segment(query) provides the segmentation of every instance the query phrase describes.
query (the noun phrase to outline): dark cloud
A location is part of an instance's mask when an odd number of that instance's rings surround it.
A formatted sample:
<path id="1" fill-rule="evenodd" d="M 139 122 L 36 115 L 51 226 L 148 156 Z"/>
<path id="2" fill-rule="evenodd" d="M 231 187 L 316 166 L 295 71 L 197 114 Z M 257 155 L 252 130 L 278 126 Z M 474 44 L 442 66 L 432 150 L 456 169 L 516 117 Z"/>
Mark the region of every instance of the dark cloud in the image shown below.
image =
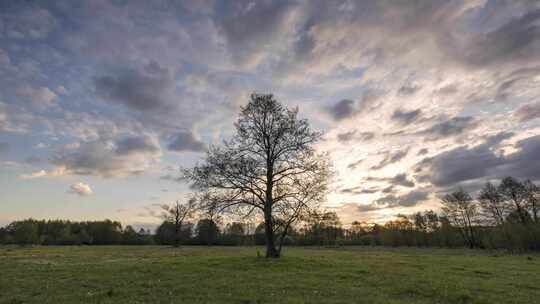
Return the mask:
<path id="1" fill-rule="evenodd" d="M 419 86 L 408 84 L 410 85 L 405 85 L 399 88 L 398 90 L 398 94 L 401 95 L 412 95 L 417 92 L 420 88 Z"/>
<path id="2" fill-rule="evenodd" d="M 422 190 L 414 190 L 406 194 L 397 196 L 392 194 L 388 195 L 376 200 L 375 204 L 385 206 L 385 208 L 391 208 L 400 206 L 405 207 L 411 207 L 416 205 L 422 202 L 428 200 L 430 192 Z"/>
<path id="3" fill-rule="evenodd" d="M 347 132 L 338 134 L 337 138 L 339 142 L 343 142 L 345 143 L 351 141 L 367 141 L 373 139 L 375 135 L 373 132 L 357 132 L 357 130 Z"/>
<path id="4" fill-rule="evenodd" d="M 35 156 L 31 156 L 26 158 L 25 158 L 24 162 L 28 164 L 38 164 L 42 162 L 42 159 L 39 157 Z"/>
<path id="5" fill-rule="evenodd" d="M 439 154 L 433 157 L 424 159 L 415 166 L 420 169 L 417 178 L 423 181 L 430 182 L 439 187 L 452 187 L 460 183 L 483 179 L 500 178 L 506 176 L 513 176 L 519 178 L 535 180 L 540 179 L 540 135 L 531 137 L 518 141 L 515 146 L 516 152 L 506 155 L 499 155 L 494 151 L 501 141 L 511 137 L 511 133 L 502 133 L 486 139 L 485 143 L 471 148 L 462 146 Z"/>
<path id="6" fill-rule="evenodd" d="M 334 120 L 339 121 L 351 118 L 369 109 L 375 109 L 381 105 L 377 102 L 383 93 L 377 91 L 372 89 L 364 91 L 361 96 L 358 100 L 343 99 L 336 103 L 330 106 L 325 108 L 326 111 Z"/>
<path id="7" fill-rule="evenodd" d="M 385 182 L 390 183 L 392 187 L 395 186 L 412 187 L 416 186 L 413 180 L 408 179 L 407 175 L 406 173 L 402 173 L 392 177 L 368 177 L 365 179 L 366 181 L 379 182 Z"/>
<path id="8" fill-rule="evenodd" d="M 409 111 L 397 110 L 393 113 L 391 118 L 394 120 L 398 121 L 399 123 L 403 125 L 407 125 L 413 122 L 418 119 L 421 115 L 421 111 L 422 110 L 418 109 L 417 110 Z"/>
<path id="9" fill-rule="evenodd" d="M 266 52 L 272 44 L 268 42 L 277 40 L 282 32 L 287 30 L 286 25 L 287 17 L 292 11 L 292 7 L 298 5 L 293 1 L 259 1 L 255 2 L 247 1 L 235 1 L 233 2 L 223 2 L 219 9 L 223 15 L 218 17 L 215 21 L 216 26 L 225 38 L 227 47 L 234 62 L 244 65 L 255 64 L 261 53 Z"/>
<path id="10" fill-rule="evenodd" d="M 408 148 L 407 150 L 403 150 L 392 152 L 386 152 L 384 157 L 379 164 L 375 165 L 370 168 L 373 170 L 378 170 L 390 164 L 395 163 L 406 157 L 408 153 Z"/>
<path id="11" fill-rule="evenodd" d="M 88 175 L 97 175 L 105 177 L 110 177 L 123 176 L 142 173 L 151 165 L 157 161 L 161 155 L 161 151 L 157 139 L 143 135 L 139 138 L 131 136 L 115 140 L 107 139 L 99 139 L 82 143 L 75 149 L 69 149 L 58 153 L 52 157 L 51 162 L 67 174 Z"/>
<path id="12" fill-rule="evenodd" d="M 485 34 L 480 34 L 470 41 L 466 46 L 463 55 L 468 64 L 476 66 L 483 66 L 500 63 L 508 62 L 514 60 L 526 60 L 533 57 L 537 58 L 539 54 L 538 48 L 540 39 L 540 26 L 537 24 L 540 19 L 540 9 L 530 11 L 521 16 L 515 18 L 495 30 Z"/>
<path id="13" fill-rule="evenodd" d="M 195 138 L 192 132 L 186 131 L 182 131 L 177 133 L 169 144 L 168 147 L 169 150 L 180 152 L 199 152 L 204 150 L 205 146 L 202 142 Z"/>
<path id="14" fill-rule="evenodd" d="M 429 149 L 425 148 L 423 148 L 419 150 L 417 154 L 419 156 L 425 155 L 429 153 Z"/>
<path id="15" fill-rule="evenodd" d="M 379 191 L 381 190 L 375 187 L 367 188 L 366 188 L 362 186 L 358 186 L 356 187 L 346 188 L 339 190 L 340 193 L 345 194 L 371 194 Z"/>
<path id="16" fill-rule="evenodd" d="M 450 119 L 443 122 L 438 123 L 427 129 L 418 133 L 426 136 L 426 140 L 437 140 L 446 138 L 462 134 L 475 128 L 478 126 L 478 123 L 473 117 L 468 116 L 464 117 L 454 117 Z"/>
<path id="17" fill-rule="evenodd" d="M 540 135 L 538 135 L 518 141 L 515 146 L 518 150 L 518 151 L 507 156 L 504 163 L 496 169 L 496 174 L 498 177 L 507 176 L 513 176 L 518 178 L 535 180 L 536 181 L 540 180 Z"/>
<path id="18" fill-rule="evenodd" d="M 160 67 L 156 62 L 151 62 L 142 69 L 131 69 L 126 71 L 120 72 L 115 75 L 107 75 L 94 78 L 95 89 L 98 96 L 110 102 L 123 104 L 129 108 L 139 111 L 152 111 L 154 110 L 168 108 L 173 101 L 175 84 L 172 74 L 165 68 Z"/>
<path id="19" fill-rule="evenodd" d="M 355 106 L 355 102 L 352 100 L 347 99 L 343 99 L 337 103 L 332 106 L 328 108 L 328 111 L 332 117 L 336 120 L 341 120 L 352 117 L 356 112 Z"/>
<path id="20" fill-rule="evenodd" d="M 0 142 L 0 153 L 3 153 L 9 150 L 9 143 L 7 142 Z"/>
<path id="21" fill-rule="evenodd" d="M 361 159 L 357 161 L 351 163 L 347 166 L 348 168 L 353 170 L 357 168 L 356 167 L 360 165 L 365 159 Z"/>
<path id="22" fill-rule="evenodd" d="M 414 187 L 415 185 L 414 181 L 413 181 L 409 179 L 408 178 L 406 173 L 402 173 L 395 176 L 390 180 L 390 183 L 394 185 L 399 185 L 405 187 Z"/>
<path id="23" fill-rule="evenodd" d="M 158 152 L 160 149 L 155 139 L 149 136 L 130 136 L 124 138 L 120 140 L 116 143 L 116 153 L 119 155 L 124 155 L 132 153 L 150 153 L 150 154 Z"/>
<path id="24" fill-rule="evenodd" d="M 469 180 L 486 176 L 491 168 L 501 164 L 502 160 L 491 151 L 488 146 L 482 145 L 471 149 L 464 147 L 459 147 L 439 154 L 434 157 L 423 159 L 416 167 L 422 167 L 422 172 L 427 175 L 421 175 L 420 181 L 428 181 L 437 186 L 446 187 L 462 181 Z M 430 168 L 428 172 L 423 169 L 426 167 Z"/>
<path id="25" fill-rule="evenodd" d="M 524 105 L 517 109 L 514 113 L 515 117 L 521 122 L 525 122 L 540 118 L 540 102 L 536 102 L 538 103 L 533 103 Z"/>

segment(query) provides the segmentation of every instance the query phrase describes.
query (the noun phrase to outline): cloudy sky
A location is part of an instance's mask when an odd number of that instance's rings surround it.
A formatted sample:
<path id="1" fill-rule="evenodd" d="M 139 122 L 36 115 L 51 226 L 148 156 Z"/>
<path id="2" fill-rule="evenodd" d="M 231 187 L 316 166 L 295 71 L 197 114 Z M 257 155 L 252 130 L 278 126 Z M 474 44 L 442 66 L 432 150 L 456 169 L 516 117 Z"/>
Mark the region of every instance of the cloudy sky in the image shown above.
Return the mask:
<path id="1" fill-rule="evenodd" d="M 230 137 L 239 107 L 247 102 L 250 92 L 273 92 L 279 101 L 294 107 L 326 136 L 317 149 L 331 153 L 337 175 L 326 205 L 338 211 L 346 224 L 355 219 L 379 222 L 401 213 L 439 207 L 437 197 L 460 186 L 474 192 L 484 183 L 508 175 L 540 181 L 540 5 L 532 1 L 503 0 L 363 1 L 134 1 L 112 0 L 72 1 L 6 1 L 0 3 L 0 225 L 19 218 L 113 219 L 132 224 L 155 224 L 155 205 L 183 197 L 190 189 L 175 180 L 179 167 L 192 165 L 200 159 L 206 146 Z"/>

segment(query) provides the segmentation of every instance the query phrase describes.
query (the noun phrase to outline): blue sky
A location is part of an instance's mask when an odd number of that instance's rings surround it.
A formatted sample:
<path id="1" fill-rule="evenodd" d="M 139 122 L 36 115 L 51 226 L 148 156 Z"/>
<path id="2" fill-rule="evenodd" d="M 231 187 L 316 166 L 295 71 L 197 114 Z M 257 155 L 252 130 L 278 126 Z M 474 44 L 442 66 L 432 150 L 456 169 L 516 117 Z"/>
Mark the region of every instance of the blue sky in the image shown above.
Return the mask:
<path id="1" fill-rule="evenodd" d="M 437 209 L 439 196 L 460 186 L 474 193 L 488 180 L 495 181 L 506 175 L 540 181 L 540 5 L 532 1 L 236 1 L 7 1 L 0 3 L 0 225 L 19 218 L 115 219 L 127 224 L 151 225 L 157 222 L 155 205 L 183 198 L 190 190 L 176 179 L 179 167 L 191 166 L 203 157 L 205 147 L 230 137 L 239 107 L 247 102 L 250 92 L 271 92 L 287 106 L 298 106 L 301 114 L 326 135 L 316 149 L 330 153 L 337 174 L 326 205 L 339 213 L 346 224 L 352 220 L 383 221 L 401 213 L 410 213 L 428 208 Z"/>

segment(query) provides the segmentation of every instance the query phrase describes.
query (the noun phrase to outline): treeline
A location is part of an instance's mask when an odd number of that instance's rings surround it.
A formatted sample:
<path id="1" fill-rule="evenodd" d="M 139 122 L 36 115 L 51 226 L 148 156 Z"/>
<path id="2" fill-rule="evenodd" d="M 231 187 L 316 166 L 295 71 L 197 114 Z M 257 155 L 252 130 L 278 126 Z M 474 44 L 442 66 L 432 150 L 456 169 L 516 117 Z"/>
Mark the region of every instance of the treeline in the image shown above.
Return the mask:
<path id="1" fill-rule="evenodd" d="M 41 220 L 27 219 L 29 220 L 16 221 L 11 223 L 5 227 L 0 229 L 0 244 L 39 245 L 109 245 L 124 244 L 128 245 L 153 244 L 153 236 L 149 230 L 140 229 L 138 232 L 131 226 L 122 227 L 121 223 L 111 220 L 79 222 L 60 220 Z"/>
<path id="2" fill-rule="evenodd" d="M 354 222 L 347 227 L 343 226 L 336 212 L 313 212 L 294 227 L 289 228 L 284 244 L 306 246 L 314 245 L 321 246 L 359 245 L 380 246 L 461 247 L 496 249 L 507 249 L 513 251 L 540 250 L 540 188 L 529 181 L 520 181 L 508 176 L 497 185 L 487 183 L 475 199 L 462 189 L 441 198 L 442 212 L 426 211 L 408 215 L 398 215 L 396 219 L 382 224 L 370 224 L 362 222 Z M 265 245 L 264 226 L 237 222 L 222 224 L 211 219 L 203 218 L 195 222 L 186 221 L 179 227 L 171 220 L 166 220 L 153 232 L 142 229 L 137 231 L 130 226 L 123 227 L 119 222 L 110 221 L 78 222 L 55 220 L 44 221 L 32 220 L 16 221 L 0 229 L 0 244 L 80 245 L 142 245 L 146 244 L 175 245 L 178 241 L 183 245 Z"/>

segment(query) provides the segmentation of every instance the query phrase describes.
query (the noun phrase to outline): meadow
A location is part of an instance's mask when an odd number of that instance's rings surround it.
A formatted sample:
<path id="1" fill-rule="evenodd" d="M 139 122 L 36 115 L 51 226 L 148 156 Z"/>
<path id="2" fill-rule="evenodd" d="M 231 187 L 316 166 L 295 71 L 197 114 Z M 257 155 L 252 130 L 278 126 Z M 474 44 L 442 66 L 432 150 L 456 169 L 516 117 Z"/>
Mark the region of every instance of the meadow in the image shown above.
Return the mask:
<path id="1" fill-rule="evenodd" d="M 389 303 L 540 303 L 540 254 L 512 255 L 501 253 L 456 249 L 387 248 L 382 247 L 306 248 L 296 247 L 286 248 L 281 259 L 267 259 L 257 256 L 264 249 L 256 247 L 186 247 L 176 248 L 164 246 L 44 246 L 30 247 L 0 246 L 0 303 Z"/>

